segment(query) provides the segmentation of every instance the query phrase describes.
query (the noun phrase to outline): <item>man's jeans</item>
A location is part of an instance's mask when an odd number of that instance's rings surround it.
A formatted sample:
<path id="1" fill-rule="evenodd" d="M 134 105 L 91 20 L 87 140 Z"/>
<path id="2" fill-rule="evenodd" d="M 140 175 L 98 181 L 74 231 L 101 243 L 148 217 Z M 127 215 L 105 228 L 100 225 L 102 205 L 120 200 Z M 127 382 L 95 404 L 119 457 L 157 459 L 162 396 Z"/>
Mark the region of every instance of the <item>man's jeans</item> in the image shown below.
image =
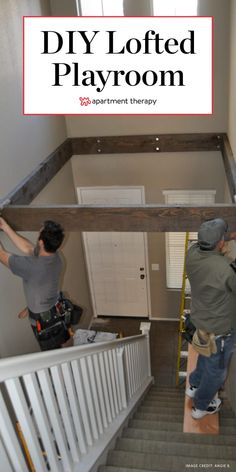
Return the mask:
<path id="1" fill-rule="evenodd" d="M 212 400 L 217 392 L 224 384 L 227 374 L 227 369 L 230 358 L 234 348 L 235 336 L 233 332 L 232 335 L 223 338 L 221 337 L 216 339 L 217 353 L 207 357 L 200 355 L 199 354 L 196 369 L 190 374 L 189 379 L 190 385 L 194 386 L 198 388 L 194 398 L 194 405 L 197 409 L 206 410 L 209 404 Z M 222 345 L 222 339 L 224 339 L 224 349 L 221 353 Z"/>

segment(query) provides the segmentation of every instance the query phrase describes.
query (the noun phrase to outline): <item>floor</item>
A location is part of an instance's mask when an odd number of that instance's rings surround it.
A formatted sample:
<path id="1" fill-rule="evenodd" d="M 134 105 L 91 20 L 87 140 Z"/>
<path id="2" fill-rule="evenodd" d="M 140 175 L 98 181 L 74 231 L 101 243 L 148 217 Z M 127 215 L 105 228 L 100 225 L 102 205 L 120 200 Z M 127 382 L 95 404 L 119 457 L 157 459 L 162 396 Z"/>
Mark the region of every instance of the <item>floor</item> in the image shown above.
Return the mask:
<path id="1" fill-rule="evenodd" d="M 177 357 L 178 327 L 179 326 L 178 322 L 170 321 L 151 321 L 150 340 L 152 374 L 154 377 L 156 385 L 163 386 L 175 386 L 175 377 Z M 146 320 L 139 318 L 118 318 L 114 317 L 110 318 L 104 317 L 98 317 L 92 324 L 91 328 L 99 331 L 114 332 L 120 333 L 125 337 L 137 334 L 141 334 L 139 328 L 141 322 Z"/>

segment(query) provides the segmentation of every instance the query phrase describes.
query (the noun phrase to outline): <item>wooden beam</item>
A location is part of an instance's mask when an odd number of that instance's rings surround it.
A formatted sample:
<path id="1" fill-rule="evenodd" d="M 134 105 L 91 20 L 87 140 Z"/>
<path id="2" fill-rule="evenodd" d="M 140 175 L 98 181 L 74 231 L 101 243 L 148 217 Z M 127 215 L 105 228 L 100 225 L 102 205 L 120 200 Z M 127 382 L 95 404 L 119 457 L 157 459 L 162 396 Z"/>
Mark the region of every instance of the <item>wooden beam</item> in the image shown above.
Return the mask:
<path id="1" fill-rule="evenodd" d="M 153 135 L 149 135 L 113 136 L 93 137 L 75 138 L 71 138 L 72 142 L 72 149 L 73 155 L 94 154 L 134 153 L 165 152 L 185 152 L 221 150 L 222 134 L 210 133 L 175 134 L 157 134 Z"/>
<path id="2" fill-rule="evenodd" d="M 176 134 L 157 134 L 156 135 L 126 136 L 112 136 L 96 138 L 95 137 L 75 138 L 69 138 L 63 143 L 42 162 L 24 179 L 9 193 L 2 199 L 0 199 L 0 208 L 7 202 L 14 205 L 19 204 L 23 205 L 31 203 L 34 199 L 71 157 L 74 154 L 84 154 L 121 153 L 174 152 L 181 152 L 208 151 L 219 150 L 224 147 L 222 141 L 224 134 L 208 133 Z"/>
<path id="3" fill-rule="evenodd" d="M 235 202 L 236 190 L 236 164 L 231 147 L 229 141 L 227 134 L 224 134 L 222 138 L 222 154 L 225 171 L 228 184 L 231 196 L 233 202 Z"/>
<path id="4" fill-rule="evenodd" d="M 9 206 L 4 208 L 2 213 L 4 218 L 18 231 L 38 231 L 44 220 L 51 219 L 61 223 L 66 231 L 132 231 L 136 232 L 140 231 L 147 232 L 184 231 L 197 231 L 201 223 L 206 220 L 211 218 L 220 217 L 224 219 L 228 222 L 230 230 L 236 230 L 236 206 L 232 204 L 218 204 L 213 206 L 167 205 L 111 206 L 104 207 L 99 205 L 81 205 L 45 206 L 38 207 L 32 206 Z"/>
<path id="5" fill-rule="evenodd" d="M 32 202 L 32 201 L 64 165 L 71 158 L 72 154 L 71 140 L 67 139 L 54 151 L 43 161 L 23 180 L 8 194 L 4 198 L 2 201 L 3 202 L 9 199 L 11 204 L 28 204 Z M 0 203 L 1 206 L 1 200 Z"/>

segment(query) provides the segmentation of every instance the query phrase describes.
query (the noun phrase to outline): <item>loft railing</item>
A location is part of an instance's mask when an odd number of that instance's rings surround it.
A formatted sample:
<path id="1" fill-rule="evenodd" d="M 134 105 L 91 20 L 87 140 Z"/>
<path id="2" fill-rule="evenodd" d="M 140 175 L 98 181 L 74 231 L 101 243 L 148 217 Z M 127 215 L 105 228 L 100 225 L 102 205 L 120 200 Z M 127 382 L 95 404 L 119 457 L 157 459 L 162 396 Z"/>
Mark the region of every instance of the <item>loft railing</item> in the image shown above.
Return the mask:
<path id="1" fill-rule="evenodd" d="M 98 461 L 100 457 L 152 381 L 150 366 L 149 334 L 146 330 L 145 334 L 108 342 L 9 358 L 0 361 L 0 460 L 5 472 L 11 471 L 22 472 L 28 471 L 45 472 L 82 472 L 90 471 Z"/>

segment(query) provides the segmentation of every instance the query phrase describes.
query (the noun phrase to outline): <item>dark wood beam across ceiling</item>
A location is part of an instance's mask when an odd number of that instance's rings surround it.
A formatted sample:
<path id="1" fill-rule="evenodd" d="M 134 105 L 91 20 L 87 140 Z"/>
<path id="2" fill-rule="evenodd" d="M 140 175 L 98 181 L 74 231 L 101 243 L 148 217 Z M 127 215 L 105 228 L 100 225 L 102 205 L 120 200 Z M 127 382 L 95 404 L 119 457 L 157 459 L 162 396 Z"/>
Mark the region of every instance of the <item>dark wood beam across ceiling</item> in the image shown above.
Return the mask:
<path id="1" fill-rule="evenodd" d="M 43 161 L 10 192 L 2 199 L 0 199 L 0 209 L 4 204 L 23 205 L 30 204 L 34 199 L 45 187 L 57 173 L 70 159 L 74 155 L 85 155 L 107 154 L 109 153 L 114 154 L 147 153 L 152 152 L 156 153 L 167 152 L 174 152 L 219 151 L 224 147 L 223 139 L 225 134 L 221 133 L 162 134 L 161 134 L 154 135 L 111 136 L 95 137 L 68 138 L 53 152 Z M 234 175 L 231 175 L 232 165 L 228 166 L 228 178 L 234 181 Z"/>
<path id="2" fill-rule="evenodd" d="M 60 222 L 66 231 L 110 231 L 139 232 L 137 231 L 150 232 L 181 231 L 197 231 L 202 221 L 220 216 L 228 222 L 230 230 L 236 230 L 236 205 L 219 204 L 211 206 L 201 206 L 179 205 L 174 206 L 166 205 L 115 206 L 109 206 L 91 205 L 93 206 L 81 205 L 43 206 L 39 207 L 27 206 L 9 206 L 4 208 L 2 213 L 4 218 L 18 231 L 38 231 L 41 226 L 43 221 L 50 219 Z"/>
<path id="3" fill-rule="evenodd" d="M 224 204 L 203 207 L 183 205 L 150 205 L 115 207 L 111 206 L 102 207 L 98 205 L 88 206 L 73 205 L 47 206 L 38 207 L 28 206 L 38 194 L 70 159 L 74 155 L 89 155 L 114 153 L 118 154 L 161 152 L 221 151 L 232 200 L 235 204 L 236 186 L 236 165 L 227 135 L 223 133 L 194 133 L 190 134 L 166 134 L 127 136 L 69 138 L 52 153 L 28 176 L 0 202 L 0 206 L 3 215 L 17 231 L 38 231 L 43 221 L 47 219 L 52 219 L 60 222 L 67 231 L 136 231 L 153 232 L 176 231 L 196 231 L 202 221 L 216 217 L 221 217 L 227 220 L 231 230 L 236 228 L 236 206 Z"/>
<path id="4" fill-rule="evenodd" d="M 118 154 L 129 153 L 170 152 L 185 152 L 210 151 L 221 150 L 222 134 L 210 133 L 175 134 L 157 134 L 153 135 L 144 135 L 114 136 L 71 138 L 73 155 L 94 154 Z"/>
<path id="5" fill-rule="evenodd" d="M 233 202 L 235 202 L 236 192 L 236 164 L 231 147 L 229 141 L 228 137 L 225 133 L 223 136 L 222 145 L 222 149 L 221 147 L 223 161 L 225 169 L 226 176 L 231 196 Z"/>
<path id="6" fill-rule="evenodd" d="M 43 161 L 22 181 L 8 194 L 6 196 L 2 201 L 8 201 L 12 204 L 20 204 L 25 205 L 31 203 L 35 197 L 39 194 L 50 181 L 72 156 L 72 147 L 70 138 L 65 141 Z"/>

